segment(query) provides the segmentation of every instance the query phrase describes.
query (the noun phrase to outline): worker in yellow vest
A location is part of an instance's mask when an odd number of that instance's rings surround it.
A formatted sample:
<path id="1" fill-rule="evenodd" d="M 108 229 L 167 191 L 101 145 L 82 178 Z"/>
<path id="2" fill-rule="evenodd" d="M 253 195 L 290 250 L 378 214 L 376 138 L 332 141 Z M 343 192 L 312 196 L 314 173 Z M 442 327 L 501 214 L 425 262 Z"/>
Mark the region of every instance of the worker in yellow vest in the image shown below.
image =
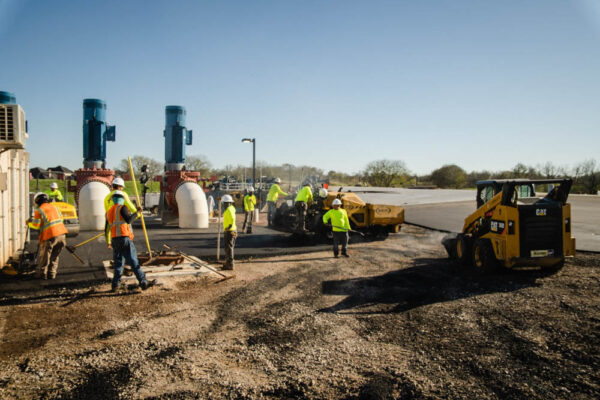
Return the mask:
<path id="1" fill-rule="evenodd" d="M 223 268 L 225 270 L 233 270 L 234 266 L 234 248 L 237 235 L 236 216 L 236 211 L 233 199 L 231 195 L 224 195 L 222 199 L 225 210 L 223 214 L 224 242 L 225 247 L 226 261 Z"/>
<path id="2" fill-rule="evenodd" d="M 267 216 L 268 226 L 272 226 L 276 211 L 276 206 L 279 195 L 287 196 L 288 194 L 281 189 L 279 185 L 281 182 L 281 178 L 275 178 L 274 182 L 271 186 L 269 192 L 267 196 L 267 200 L 268 212 Z"/>
<path id="3" fill-rule="evenodd" d="M 124 204 L 132 214 L 136 214 L 138 211 L 136 207 L 129 197 L 126 192 L 123 191 L 125 183 L 122 178 L 117 177 L 113 179 L 112 186 L 112 191 L 105 197 L 104 202 L 104 206 L 106 213 L 113 205 L 113 196 L 116 191 L 120 191 L 124 199 Z"/>
<path id="4" fill-rule="evenodd" d="M 313 201 L 313 196 L 311 186 L 309 182 L 304 182 L 302 189 L 298 193 L 295 200 L 295 206 L 297 213 L 297 225 L 296 229 L 298 233 L 306 233 L 305 222 L 308 207 Z"/>
<path id="5" fill-rule="evenodd" d="M 43 279 L 55 279 L 57 274 L 60 253 L 66 245 L 66 238 L 67 230 L 63 223 L 62 215 L 57 207 L 50 203 L 49 196 L 45 193 L 39 193 L 34 197 L 34 202 L 37 206 L 34 213 L 33 219 L 28 219 L 26 222 L 31 229 L 39 230 L 39 243 L 40 261 L 37 268 L 36 277 Z"/>
<path id="6" fill-rule="evenodd" d="M 57 183 L 53 182 L 49 185 L 50 189 L 45 190 L 45 192 L 48 196 L 51 202 L 58 202 L 56 201 L 62 202 L 63 200 L 63 196 L 61 192 L 58 188 L 58 187 Z"/>
<path id="7" fill-rule="evenodd" d="M 128 208 L 125 204 L 125 194 L 118 190 L 113 192 L 112 201 L 113 204 L 106 214 L 105 235 L 108 247 L 113 250 L 113 266 L 114 270 L 112 282 L 112 292 L 119 292 L 123 287 L 121 282 L 124 266 L 124 262 L 130 265 L 139 283 L 140 289 L 145 290 L 155 284 L 156 280 L 148 281 L 139 263 L 137 255 L 137 251 L 133 241 L 134 236 L 130 222 L 136 218 L 136 214 L 130 213 Z"/>
<path id="8" fill-rule="evenodd" d="M 252 234 L 252 226 L 253 218 L 256 202 L 256 198 L 254 194 L 254 188 L 250 186 L 247 190 L 248 194 L 244 198 L 244 202 L 243 200 L 244 206 L 245 216 L 243 225 L 242 229 L 242 233 L 247 232 L 245 233 Z M 247 230 L 245 229 L 247 225 Z"/>
<path id="9" fill-rule="evenodd" d="M 349 257 L 347 252 L 348 236 L 348 232 L 351 228 L 346 210 L 341 208 L 342 203 L 341 200 L 336 198 L 332 203 L 333 208 L 323 215 L 323 223 L 329 224 L 329 220 L 333 231 L 333 253 L 335 258 L 338 258 L 339 246 L 341 243 L 342 251 L 342 256 Z"/>

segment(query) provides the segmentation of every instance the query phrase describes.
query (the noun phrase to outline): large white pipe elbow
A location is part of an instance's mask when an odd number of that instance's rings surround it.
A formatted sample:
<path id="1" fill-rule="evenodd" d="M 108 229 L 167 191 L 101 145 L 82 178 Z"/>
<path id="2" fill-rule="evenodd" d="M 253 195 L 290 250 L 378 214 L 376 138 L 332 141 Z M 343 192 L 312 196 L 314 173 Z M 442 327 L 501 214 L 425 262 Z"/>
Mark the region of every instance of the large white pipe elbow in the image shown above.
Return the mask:
<path id="1" fill-rule="evenodd" d="M 80 230 L 103 230 L 105 226 L 105 220 L 104 199 L 110 192 L 109 188 L 101 182 L 92 181 L 83 185 L 79 191 L 78 202 L 79 210 Z"/>
<path id="2" fill-rule="evenodd" d="M 183 182 L 177 189 L 175 195 L 179 216 L 179 228 L 209 228 L 209 217 L 206 197 L 204 192 L 200 186 L 194 182 Z"/>

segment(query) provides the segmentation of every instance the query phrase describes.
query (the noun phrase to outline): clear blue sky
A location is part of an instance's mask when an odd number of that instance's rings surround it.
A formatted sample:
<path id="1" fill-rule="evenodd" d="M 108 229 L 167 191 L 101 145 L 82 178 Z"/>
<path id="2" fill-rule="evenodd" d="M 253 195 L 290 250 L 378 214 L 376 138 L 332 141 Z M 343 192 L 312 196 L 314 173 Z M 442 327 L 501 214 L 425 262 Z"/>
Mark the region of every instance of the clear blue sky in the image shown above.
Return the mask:
<path id="1" fill-rule="evenodd" d="M 456 163 L 469 171 L 510 169 L 518 162 L 535 165 L 549 160 L 559 165 L 572 165 L 588 158 L 600 159 L 600 6 L 596 0 L 484 1 L 175 1 L 68 1 L 0 0 L 0 89 L 15 93 L 29 120 L 31 166 L 64 165 L 74 169 L 82 166 L 82 99 L 90 97 L 106 100 L 108 122 L 117 126 L 117 143 L 108 143 L 108 166 L 114 166 L 127 155 L 143 154 L 164 161 L 164 106 L 181 105 L 188 109 L 187 126 L 194 131 L 194 144 L 187 148 L 188 155 L 205 154 L 214 166 L 251 163 L 251 145 L 240 143 L 243 137 L 257 137 L 257 159 L 271 163 L 305 164 L 348 172 L 360 171 L 369 161 L 383 158 L 404 160 L 411 171 L 422 175 L 446 163 Z"/>

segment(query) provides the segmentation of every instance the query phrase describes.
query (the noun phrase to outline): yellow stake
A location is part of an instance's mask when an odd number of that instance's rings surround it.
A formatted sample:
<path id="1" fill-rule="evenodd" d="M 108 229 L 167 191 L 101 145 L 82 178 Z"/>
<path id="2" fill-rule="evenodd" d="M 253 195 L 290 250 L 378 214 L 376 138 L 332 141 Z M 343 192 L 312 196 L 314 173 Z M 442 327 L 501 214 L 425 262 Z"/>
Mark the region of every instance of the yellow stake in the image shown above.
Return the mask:
<path id="1" fill-rule="evenodd" d="M 149 259 L 152 258 L 152 254 L 149 242 L 146 228 L 142 210 L 142 204 L 140 201 L 139 193 L 138 191 L 133 168 L 132 163 L 130 157 L 128 157 L 129 168 L 130 168 L 131 179 L 133 183 L 137 202 L 140 209 L 141 220 L 144 236 L 148 251 L 148 255 Z"/>

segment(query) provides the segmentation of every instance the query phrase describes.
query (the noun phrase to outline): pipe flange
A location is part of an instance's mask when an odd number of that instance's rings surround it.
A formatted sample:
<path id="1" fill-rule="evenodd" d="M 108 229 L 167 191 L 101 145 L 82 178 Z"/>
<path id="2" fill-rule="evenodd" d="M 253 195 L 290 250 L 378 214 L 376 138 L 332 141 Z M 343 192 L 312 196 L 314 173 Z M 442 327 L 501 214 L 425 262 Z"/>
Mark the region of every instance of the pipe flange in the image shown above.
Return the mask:
<path id="1" fill-rule="evenodd" d="M 111 187 L 109 183 L 104 179 L 98 178 L 90 178 L 85 181 L 85 182 L 78 186 L 75 192 L 75 201 L 78 206 L 78 203 L 79 193 L 82 187 L 91 182 L 97 182 L 102 183 L 107 186 L 107 188 L 111 189 Z"/>

